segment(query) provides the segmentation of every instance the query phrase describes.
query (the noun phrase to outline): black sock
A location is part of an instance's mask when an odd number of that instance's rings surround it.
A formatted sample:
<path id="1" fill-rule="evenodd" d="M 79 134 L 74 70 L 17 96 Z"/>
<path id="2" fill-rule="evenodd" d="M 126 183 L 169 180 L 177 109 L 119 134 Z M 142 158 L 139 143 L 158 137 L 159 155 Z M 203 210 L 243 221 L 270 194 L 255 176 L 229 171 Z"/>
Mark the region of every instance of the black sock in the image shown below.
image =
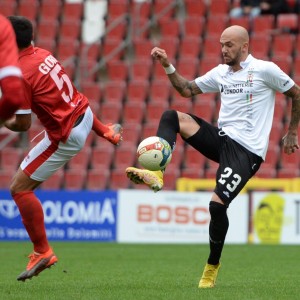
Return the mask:
<path id="1" fill-rule="evenodd" d="M 180 129 L 179 126 L 178 113 L 174 110 L 167 110 L 162 114 L 157 132 L 157 136 L 158 136 L 166 140 L 170 145 L 173 151 L 176 144 L 176 142 L 177 132 L 178 134 Z"/>
<path id="2" fill-rule="evenodd" d="M 227 207 L 217 202 L 211 201 L 209 207 L 210 212 L 211 216 L 211 219 L 209 227 L 210 245 L 210 254 L 208 260 L 208 264 L 214 265 L 218 264 L 220 259 L 227 232 L 229 225 L 229 223 L 226 211 L 227 211 Z"/>

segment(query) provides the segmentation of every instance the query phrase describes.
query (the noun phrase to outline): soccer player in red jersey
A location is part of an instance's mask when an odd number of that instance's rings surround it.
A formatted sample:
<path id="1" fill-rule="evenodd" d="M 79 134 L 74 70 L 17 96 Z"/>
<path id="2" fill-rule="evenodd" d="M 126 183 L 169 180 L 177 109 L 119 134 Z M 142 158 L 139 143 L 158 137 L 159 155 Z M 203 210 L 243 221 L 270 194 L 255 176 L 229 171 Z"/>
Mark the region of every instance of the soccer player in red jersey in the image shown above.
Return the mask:
<path id="1" fill-rule="evenodd" d="M 13 179 L 10 189 L 13 198 L 20 211 L 23 223 L 33 244 L 34 252 L 29 256 L 30 260 L 25 271 L 20 274 L 17 279 L 23 281 L 37 275 L 57 262 L 57 258 L 48 242 L 45 229 L 43 209 L 40 202 L 34 193 L 35 189 L 79 152 L 84 145 L 87 137 L 92 129 L 98 134 L 114 144 L 118 144 L 122 139 L 122 128 L 120 124 L 105 125 L 98 120 L 90 109 L 88 99 L 76 89 L 61 65 L 49 51 L 32 46 L 33 28 L 29 20 L 21 16 L 10 16 L 9 19 L 14 29 L 19 50 L 19 61 L 24 78 L 25 94 L 25 104 L 16 112 L 15 117 L 5 122 L 6 127 L 14 131 L 23 131 L 29 129 L 31 122 L 31 112 L 35 113 L 45 128 L 45 136 L 29 153 L 22 162 L 19 169 Z"/>
<path id="2" fill-rule="evenodd" d="M 18 49 L 16 44 L 15 35 L 11 25 L 9 21 L 2 15 L 0 15 L 0 29 L 1 27 L 0 36 L 0 90 L 2 94 L 0 101 L 0 127 L 3 123 L 3 122 L 13 116 L 15 112 L 20 106 L 22 103 L 23 98 L 21 72 L 18 62 Z"/>

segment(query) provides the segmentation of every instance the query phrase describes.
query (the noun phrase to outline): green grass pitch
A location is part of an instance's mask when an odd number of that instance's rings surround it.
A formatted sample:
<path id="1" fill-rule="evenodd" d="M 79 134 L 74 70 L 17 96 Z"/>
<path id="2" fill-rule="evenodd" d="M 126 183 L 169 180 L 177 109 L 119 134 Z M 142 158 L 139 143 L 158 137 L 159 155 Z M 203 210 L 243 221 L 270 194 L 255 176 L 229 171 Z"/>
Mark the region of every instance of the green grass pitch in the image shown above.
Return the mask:
<path id="1" fill-rule="evenodd" d="M 39 276 L 25 282 L 17 282 L 16 277 L 25 267 L 27 263 L 27 255 L 31 250 L 31 244 L 27 242 L 0 242 L 0 257 L 1 261 L 0 276 L 0 299 L 6 300 L 15 299 L 25 300 L 78 299 L 86 300 L 95 299 L 138 300 L 147 299 L 151 300 L 166 299 L 175 300 L 179 299 L 186 300 L 199 299 L 264 300 L 300 299 L 300 262 L 299 258 L 300 246 L 232 245 L 225 245 L 222 258 L 222 265 L 218 278 L 216 287 L 212 289 L 198 289 L 198 284 L 208 253 L 208 245 L 178 245 L 168 244 L 164 245 L 100 243 L 55 242 L 52 245 L 59 259 L 58 264 L 50 269 L 44 270 Z"/>

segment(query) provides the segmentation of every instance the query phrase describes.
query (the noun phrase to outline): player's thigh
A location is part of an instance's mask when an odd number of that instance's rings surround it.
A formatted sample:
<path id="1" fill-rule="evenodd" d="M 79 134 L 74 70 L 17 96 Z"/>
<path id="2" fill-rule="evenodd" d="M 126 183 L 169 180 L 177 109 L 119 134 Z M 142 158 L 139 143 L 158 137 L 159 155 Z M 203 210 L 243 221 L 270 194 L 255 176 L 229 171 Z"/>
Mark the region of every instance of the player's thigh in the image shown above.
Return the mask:
<path id="1" fill-rule="evenodd" d="M 192 136 L 200 129 L 200 125 L 188 114 L 177 111 L 179 122 L 180 131 L 180 135 L 185 139 L 186 139 Z"/>
<path id="2" fill-rule="evenodd" d="M 237 143 L 229 139 L 225 144 L 220 156 L 220 164 L 216 176 L 216 188 L 215 193 L 221 198 L 225 204 L 229 204 L 240 192 L 246 184 L 251 177 L 256 173 L 259 168 L 262 161 L 261 157 L 258 156 L 252 153 Z"/>

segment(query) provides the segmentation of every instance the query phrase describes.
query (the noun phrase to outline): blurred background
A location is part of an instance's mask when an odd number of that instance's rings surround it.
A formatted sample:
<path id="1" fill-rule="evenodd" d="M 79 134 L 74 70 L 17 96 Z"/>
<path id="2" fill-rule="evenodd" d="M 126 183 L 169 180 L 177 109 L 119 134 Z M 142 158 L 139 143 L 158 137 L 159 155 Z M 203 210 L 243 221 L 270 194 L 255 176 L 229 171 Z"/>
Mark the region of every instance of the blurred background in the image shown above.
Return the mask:
<path id="1" fill-rule="evenodd" d="M 227 26 L 235 24 L 241 25 L 248 29 L 251 37 L 251 52 L 255 57 L 273 61 L 296 81 L 300 83 L 300 44 L 298 6 L 298 1 L 284 1 L 283 6 L 277 10 L 261 11 L 256 17 L 245 14 L 233 14 L 233 10 L 242 6 L 242 1 L 218 0 L 209 1 L 193 0 L 156 0 L 150 1 L 116 0 L 0 0 L 0 12 L 5 15 L 24 15 L 34 22 L 35 30 L 34 42 L 36 46 L 48 49 L 59 59 L 79 90 L 88 97 L 93 110 L 103 122 L 120 123 L 124 126 L 124 140 L 121 146 L 115 147 L 92 133 L 88 138 L 85 148 L 62 170 L 55 174 L 39 188 L 46 190 L 91 190 L 144 189 L 145 186 L 133 185 L 126 177 L 124 171 L 127 166 L 137 166 L 136 155 L 136 147 L 142 139 L 155 134 L 161 114 L 165 110 L 170 108 L 197 115 L 216 125 L 220 103 L 218 94 L 201 95 L 190 99 L 182 98 L 172 87 L 161 65 L 153 61 L 150 55 L 152 47 L 157 46 L 165 49 L 171 62 L 184 77 L 191 80 L 203 74 L 222 61 L 219 43 L 220 34 Z M 266 161 L 257 174 L 257 178 L 299 178 L 300 155 L 281 155 L 280 141 L 285 133 L 289 120 L 291 101 L 281 94 L 277 94 L 273 128 L 271 132 L 269 149 Z M 165 174 L 165 190 L 175 190 L 177 178 L 192 178 L 213 179 L 218 165 L 208 161 L 178 137 L 176 150 Z M 10 132 L 3 127 L 0 131 L 0 188 L 7 189 L 13 175 L 27 151 L 41 139 L 32 140 L 43 129 L 37 120 L 27 133 L 19 134 Z M 282 1 L 268 1 L 277 4 Z"/>

